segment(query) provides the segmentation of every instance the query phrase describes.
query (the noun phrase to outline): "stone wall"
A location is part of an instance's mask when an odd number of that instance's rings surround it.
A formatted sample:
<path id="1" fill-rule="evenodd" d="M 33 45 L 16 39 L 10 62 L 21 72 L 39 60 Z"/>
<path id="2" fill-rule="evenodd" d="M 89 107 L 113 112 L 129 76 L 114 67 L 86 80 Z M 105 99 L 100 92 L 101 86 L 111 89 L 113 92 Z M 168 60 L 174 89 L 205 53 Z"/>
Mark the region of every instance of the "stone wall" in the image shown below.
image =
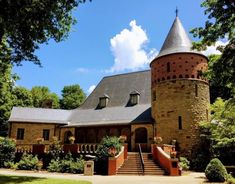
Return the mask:
<path id="1" fill-rule="evenodd" d="M 50 130 L 49 137 L 49 141 L 45 140 L 44 143 L 45 144 L 50 144 L 48 143 L 52 142 L 52 137 L 55 136 L 59 137 L 59 129 L 58 125 L 54 124 L 42 123 L 27 123 L 15 122 L 11 122 L 10 124 L 9 137 L 12 138 L 16 139 L 17 137 L 17 129 L 19 128 L 23 128 L 24 130 L 24 139 L 22 140 L 16 140 L 17 142 L 17 144 L 35 144 L 37 143 L 36 139 L 38 138 L 42 138 L 43 136 L 43 129 L 48 129 Z"/>
<path id="2" fill-rule="evenodd" d="M 152 142 L 153 142 L 153 137 L 154 135 L 153 130 L 154 132 L 153 125 L 154 124 L 134 124 L 132 125 L 131 126 L 131 150 L 133 151 L 137 151 L 136 148 L 135 133 L 135 131 L 139 128 L 146 128 L 147 132 L 147 150 L 143 150 L 146 151 L 150 151 Z"/>
<path id="3" fill-rule="evenodd" d="M 152 101 L 152 115 L 156 122 L 157 132 L 157 136 L 161 136 L 163 139 L 163 143 L 169 144 L 171 140 L 176 139 L 179 144 L 180 152 L 186 155 L 190 155 L 192 149 L 198 142 L 199 137 L 198 132 L 198 123 L 202 121 L 208 120 L 209 112 L 209 87 L 207 83 L 200 80 L 178 79 L 176 80 L 171 80 L 162 82 L 157 85 L 153 88 L 153 91 L 156 91 L 156 97 L 155 101 Z M 179 116 L 181 116 L 182 124 L 182 129 L 180 129 L 179 120 Z"/>

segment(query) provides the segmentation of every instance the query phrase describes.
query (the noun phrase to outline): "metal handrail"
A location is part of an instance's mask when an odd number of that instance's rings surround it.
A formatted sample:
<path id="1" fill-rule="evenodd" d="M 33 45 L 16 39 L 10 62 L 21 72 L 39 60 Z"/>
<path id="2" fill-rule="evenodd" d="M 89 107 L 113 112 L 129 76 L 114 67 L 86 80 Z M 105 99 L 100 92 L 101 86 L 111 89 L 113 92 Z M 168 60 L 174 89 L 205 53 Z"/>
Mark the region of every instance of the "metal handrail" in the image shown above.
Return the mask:
<path id="1" fill-rule="evenodd" d="M 140 157 L 142 170 L 143 174 L 144 174 L 145 167 L 144 166 L 144 161 L 142 153 L 142 150 L 140 144 L 138 145 L 139 147 L 139 155 Z"/>

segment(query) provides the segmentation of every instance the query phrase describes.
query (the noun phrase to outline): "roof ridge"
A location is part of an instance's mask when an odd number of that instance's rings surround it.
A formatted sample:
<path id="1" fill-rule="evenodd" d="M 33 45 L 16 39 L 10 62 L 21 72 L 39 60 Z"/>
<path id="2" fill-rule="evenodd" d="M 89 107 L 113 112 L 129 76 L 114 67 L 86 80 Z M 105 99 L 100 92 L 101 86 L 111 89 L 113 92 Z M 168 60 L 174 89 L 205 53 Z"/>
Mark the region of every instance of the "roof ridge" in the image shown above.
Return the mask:
<path id="1" fill-rule="evenodd" d="M 116 74 L 108 76 L 104 76 L 103 79 L 106 78 L 114 77 L 122 75 L 128 75 L 138 73 L 152 71 L 149 69 L 145 70 L 130 72 L 126 73 Z"/>

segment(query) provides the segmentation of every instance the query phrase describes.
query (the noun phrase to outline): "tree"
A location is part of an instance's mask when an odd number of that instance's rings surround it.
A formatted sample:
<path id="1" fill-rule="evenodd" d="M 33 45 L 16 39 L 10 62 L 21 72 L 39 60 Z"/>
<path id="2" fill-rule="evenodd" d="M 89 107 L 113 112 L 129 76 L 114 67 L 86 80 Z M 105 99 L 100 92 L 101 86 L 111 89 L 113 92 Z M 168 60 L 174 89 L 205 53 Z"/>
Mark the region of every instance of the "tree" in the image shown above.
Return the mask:
<path id="1" fill-rule="evenodd" d="M 228 99 L 233 97 L 234 91 L 235 88 L 231 85 L 227 85 L 229 84 L 225 82 L 221 82 L 221 78 L 219 77 L 218 76 L 218 72 L 220 76 L 223 75 L 223 79 L 227 78 L 229 74 L 227 70 L 219 71 L 223 69 L 220 68 L 224 68 L 224 65 L 220 66 L 221 64 L 221 56 L 219 55 L 211 55 L 209 56 L 208 57 L 209 61 L 208 64 L 208 70 L 205 74 L 206 78 L 209 79 L 210 91 L 210 99 L 213 104 L 217 98 L 220 97 L 223 99 L 229 100 Z M 232 68 L 229 69 L 232 70 Z"/>
<path id="2" fill-rule="evenodd" d="M 33 100 L 32 96 L 31 91 L 23 87 L 17 87 L 13 88 L 13 89 L 12 93 L 14 97 L 14 106 L 25 107 L 29 107 L 33 106 Z"/>
<path id="3" fill-rule="evenodd" d="M 220 159 L 225 165 L 234 165 L 235 163 L 235 159 L 234 157 L 235 151 L 235 108 L 234 103 L 235 99 L 233 98 L 230 99 L 226 101 L 220 98 L 218 98 L 215 102 L 215 103 L 211 105 L 211 111 L 212 113 L 211 122 L 206 122 L 201 124 L 201 138 L 204 139 L 203 142 L 208 142 L 210 146 L 208 146 L 211 156 L 211 158 L 216 157 Z M 205 146 L 204 149 L 206 148 Z"/>
<path id="4" fill-rule="evenodd" d="M 219 50 L 223 52 L 218 62 L 214 63 L 214 73 L 215 71 L 218 79 L 218 83 L 222 86 L 223 85 L 229 86 L 227 87 L 235 89 L 235 12 L 235 1 L 231 0 L 203 0 L 205 1 L 200 5 L 205 8 L 205 14 L 208 14 L 208 19 L 205 24 L 205 27 L 194 28 L 191 32 L 193 33 L 194 37 L 198 37 L 202 40 L 194 44 L 194 48 L 201 50 L 206 49 L 206 46 L 214 45 L 216 41 L 220 39 L 227 38 L 229 42 L 225 47 L 218 47 Z"/>
<path id="5" fill-rule="evenodd" d="M 59 98 L 55 93 L 51 93 L 48 87 L 42 86 L 36 86 L 31 89 L 31 92 L 33 100 L 33 105 L 34 107 L 43 108 L 59 108 Z"/>
<path id="6" fill-rule="evenodd" d="M 2 0 L 0 3 L 0 45 L 5 37 L 6 38 L 7 46 L 10 50 L 10 61 L 19 64 L 24 60 L 32 61 L 36 64 L 40 64 L 38 57 L 33 53 L 39 48 L 39 44 L 46 43 L 51 39 L 55 40 L 56 42 L 60 42 L 66 38 L 71 27 L 75 22 L 75 20 L 72 16 L 72 10 L 80 4 L 85 2 L 87 0 L 55 0 L 51 1 L 47 0 L 26 0 L 22 1 L 8 0 Z M 8 55 L 4 55 L 3 57 L 8 57 Z"/>
<path id="7" fill-rule="evenodd" d="M 13 105 L 13 100 L 11 92 L 14 84 L 14 80 L 16 77 L 16 76 L 11 74 L 11 71 L 12 67 L 10 63 L 9 57 L 3 57 L 3 55 L 8 56 L 9 56 L 9 49 L 7 49 L 6 42 L 2 40 L 2 44 L 0 44 L 0 90 L 0 136 L 6 136 L 7 132 L 7 120 L 9 119 L 11 110 Z"/>
<path id="8" fill-rule="evenodd" d="M 83 91 L 78 84 L 74 84 L 76 85 L 64 86 L 64 87 L 62 91 L 61 108 L 66 109 L 73 109 L 77 108 L 82 104 L 86 97 L 85 93 Z"/>

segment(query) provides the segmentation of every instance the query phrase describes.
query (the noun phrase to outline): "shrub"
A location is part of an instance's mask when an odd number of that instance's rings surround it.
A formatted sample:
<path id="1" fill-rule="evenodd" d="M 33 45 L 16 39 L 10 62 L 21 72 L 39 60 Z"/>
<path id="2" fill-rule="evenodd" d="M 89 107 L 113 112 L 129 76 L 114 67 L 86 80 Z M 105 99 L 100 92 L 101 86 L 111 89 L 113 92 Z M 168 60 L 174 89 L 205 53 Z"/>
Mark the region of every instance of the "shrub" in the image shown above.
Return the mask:
<path id="1" fill-rule="evenodd" d="M 15 156 L 15 152 L 16 148 L 15 141 L 11 139 L 7 138 L 0 137 L 0 167 L 4 167 L 4 162 L 12 162 L 14 160 Z"/>
<path id="2" fill-rule="evenodd" d="M 207 166 L 205 172 L 205 174 L 207 178 L 210 182 L 223 182 L 227 179 L 227 175 L 228 175 L 226 170 L 224 166 L 219 159 L 215 158 L 210 161 L 210 162 Z"/>
<path id="3" fill-rule="evenodd" d="M 186 159 L 188 158 L 182 157 L 179 158 L 180 164 L 179 162 L 180 167 L 184 170 L 188 170 L 190 167 L 190 162 Z"/>
<path id="4" fill-rule="evenodd" d="M 4 166 L 5 168 L 16 169 L 17 166 L 18 165 L 13 162 L 9 161 L 10 162 L 4 162 Z"/>
<path id="5" fill-rule="evenodd" d="M 120 151 L 121 149 L 121 145 L 118 138 L 116 137 L 111 137 L 105 136 L 107 137 L 104 137 L 98 147 L 97 152 L 97 158 L 103 160 L 107 159 L 108 157 L 112 155 L 113 156 L 117 155 Z"/>
<path id="6" fill-rule="evenodd" d="M 235 184 L 235 177 L 234 179 L 232 175 L 228 175 L 228 177 L 227 184 Z"/>
<path id="7" fill-rule="evenodd" d="M 66 158 L 59 160 L 61 159 L 53 160 L 51 161 L 48 167 L 48 171 L 50 172 L 54 172 L 71 173 L 83 173 L 84 169 L 84 163 L 85 163 L 81 156 L 79 159 L 78 157 L 75 161 L 73 158 L 71 153 L 69 153 L 64 157 Z"/>
<path id="8" fill-rule="evenodd" d="M 55 137 L 54 135 L 52 144 L 49 145 L 49 154 L 50 158 L 55 160 L 59 159 L 62 152 L 62 148 L 60 142 L 57 137 Z"/>
<path id="9" fill-rule="evenodd" d="M 24 153 L 22 156 L 21 160 L 17 163 L 17 169 L 24 170 L 39 170 L 40 168 L 40 162 L 37 157 L 38 156 L 34 156 L 30 154 Z"/>
<path id="10" fill-rule="evenodd" d="M 51 162 L 49 164 L 48 168 L 47 168 L 49 172 L 60 172 L 61 170 L 61 165 L 60 160 L 51 160 Z"/>

